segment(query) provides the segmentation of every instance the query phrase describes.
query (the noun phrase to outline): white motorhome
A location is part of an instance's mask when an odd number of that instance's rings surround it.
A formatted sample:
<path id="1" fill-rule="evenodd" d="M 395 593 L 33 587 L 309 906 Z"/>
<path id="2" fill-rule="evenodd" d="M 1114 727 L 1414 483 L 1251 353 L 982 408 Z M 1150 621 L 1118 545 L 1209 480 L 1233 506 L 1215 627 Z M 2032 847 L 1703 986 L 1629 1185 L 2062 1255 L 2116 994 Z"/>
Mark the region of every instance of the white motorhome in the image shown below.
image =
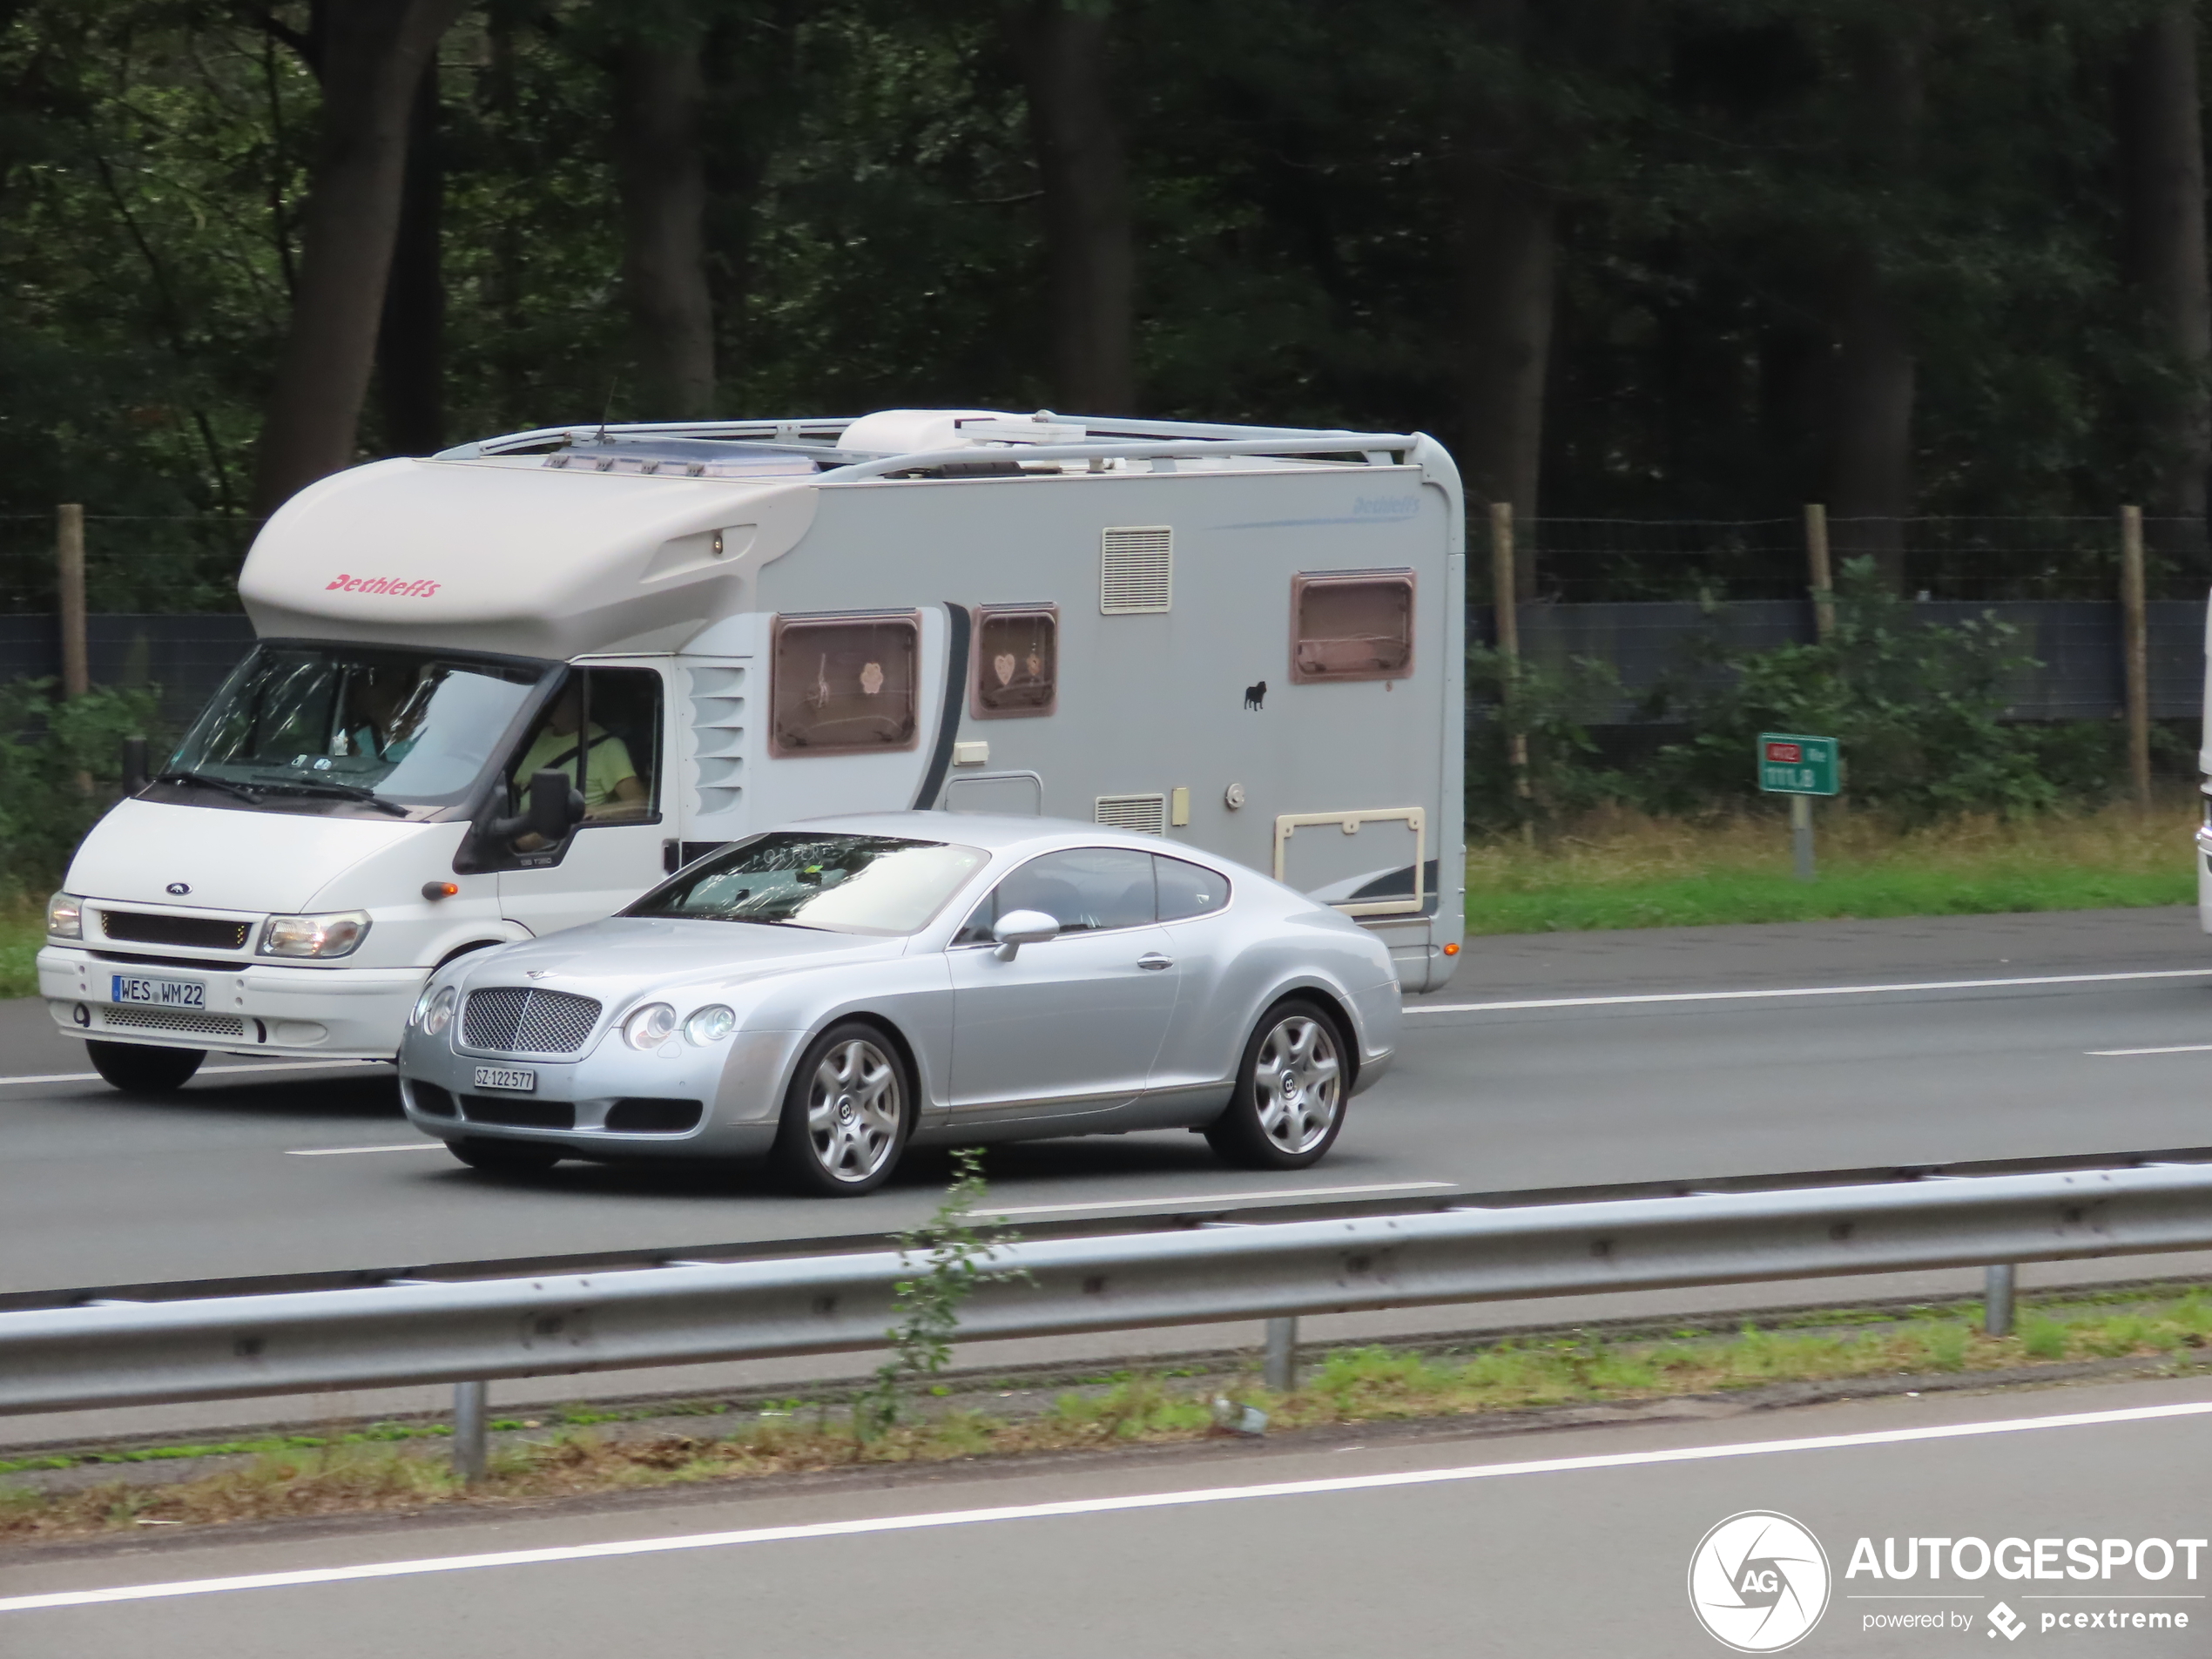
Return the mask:
<path id="1" fill-rule="evenodd" d="M 767 826 L 813 815 L 914 806 L 1072 817 L 1184 840 L 1264 869 L 1357 917 L 1386 941 L 1407 991 L 1442 985 L 1462 933 L 1463 511 L 1453 463 L 1427 436 L 906 409 L 849 419 L 544 430 L 356 468 L 301 491 L 261 531 L 239 579 L 259 641 L 161 770 L 90 833 L 53 903 L 39 980 L 56 1022 L 121 1087 L 175 1087 L 206 1052 L 389 1058 L 427 974 L 456 954 L 604 917 L 693 857 Z"/>

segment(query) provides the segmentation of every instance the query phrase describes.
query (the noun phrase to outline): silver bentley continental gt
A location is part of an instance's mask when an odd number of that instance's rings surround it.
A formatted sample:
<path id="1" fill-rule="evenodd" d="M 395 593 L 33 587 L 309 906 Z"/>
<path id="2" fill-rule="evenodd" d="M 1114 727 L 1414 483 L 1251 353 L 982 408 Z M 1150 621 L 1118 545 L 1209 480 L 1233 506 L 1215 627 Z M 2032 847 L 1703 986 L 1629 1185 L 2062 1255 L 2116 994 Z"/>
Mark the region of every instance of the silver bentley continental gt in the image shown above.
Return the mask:
<path id="1" fill-rule="evenodd" d="M 791 1184 L 816 1194 L 862 1194 L 887 1180 L 907 1146 L 1187 1127 L 1202 1130 L 1219 1157 L 1247 1167 L 1287 1170 L 1315 1163 L 1339 1134 L 1349 1099 L 1384 1075 L 1399 1038 L 1400 997 L 1384 944 L 1336 912 L 1258 873 L 1178 845 L 1077 822 L 897 812 L 798 822 L 718 849 L 604 921 L 463 957 L 433 975 L 412 1015 L 399 1060 L 408 1116 L 470 1166 L 494 1172 L 540 1171 L 563 1159 L 769 1157 Z"/>

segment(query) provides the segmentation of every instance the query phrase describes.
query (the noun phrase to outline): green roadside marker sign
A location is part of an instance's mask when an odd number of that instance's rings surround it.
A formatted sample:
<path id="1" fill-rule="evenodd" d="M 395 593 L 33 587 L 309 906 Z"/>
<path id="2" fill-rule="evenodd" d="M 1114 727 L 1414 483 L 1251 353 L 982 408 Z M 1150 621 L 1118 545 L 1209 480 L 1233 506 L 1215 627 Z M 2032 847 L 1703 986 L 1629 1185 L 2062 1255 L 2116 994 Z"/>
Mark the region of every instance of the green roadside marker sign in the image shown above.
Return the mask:
<path id="1" fill-rule="evenodd" d="M 1838 742 L 1834 738 L 1778 733 L 1760 733 L 1757 738 L 1758 786 L 1762 792 L 1808 796 L 1833 796 L 1838 792 Z"/>

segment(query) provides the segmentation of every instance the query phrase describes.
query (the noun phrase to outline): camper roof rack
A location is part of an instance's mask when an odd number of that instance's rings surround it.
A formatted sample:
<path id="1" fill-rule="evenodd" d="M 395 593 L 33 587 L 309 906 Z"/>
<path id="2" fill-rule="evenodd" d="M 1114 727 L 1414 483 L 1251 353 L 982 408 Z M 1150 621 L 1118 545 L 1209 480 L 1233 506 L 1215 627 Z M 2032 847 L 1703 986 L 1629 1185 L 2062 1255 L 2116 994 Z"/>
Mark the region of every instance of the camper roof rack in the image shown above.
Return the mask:
<path id="1" fill-rule="evenodd" d="M 1027 470 L 1061 472 L 1071 462 L 1095 471 L 1139 468 L 1171 472 L 1178 461 L 1247 457 L 1372 465 L 1397 464 L 1424 442 L 1416 435 L 1366 433 L 1341 429 L 1258 427 L 1055 415 L 1046 410 L 1028 418 L 982 411 L 948 411 L 932 422 L 941 435 L 948 425 L 965 441 L 887 454 L 868 446 L 844 448 L 846 433 L 878 417 L 815 417 L 773 421 L 682 422 L 550 428 L 486 439 L 441 452 L 442 460 L 543 455 L 549 466 L 687 476 L 758 477 L 816 472 L 821 482 L 850 482 L 901 476 L 1010 476 Z M 934 411 L 907 412 L 928 421 Z"/>

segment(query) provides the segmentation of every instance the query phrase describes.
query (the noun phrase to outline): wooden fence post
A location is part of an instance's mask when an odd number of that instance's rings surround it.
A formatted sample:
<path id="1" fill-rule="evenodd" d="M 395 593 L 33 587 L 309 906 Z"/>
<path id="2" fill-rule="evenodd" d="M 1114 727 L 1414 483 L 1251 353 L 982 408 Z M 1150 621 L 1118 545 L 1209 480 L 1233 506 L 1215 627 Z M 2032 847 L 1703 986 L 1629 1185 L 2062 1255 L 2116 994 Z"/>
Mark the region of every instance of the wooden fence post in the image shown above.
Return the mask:
<path id="1" fill-rule="evenodd" d="M 61 679 L 65 698 L 81 697 L 90 689 L 86 617 L 84 522 L 82 504 L 70 503 L 57 506 L 57 587 Z"/>
<path id="2" fill-rule="evenodd" d="M 1508 761 L 1514 775 L 1516 797 L 1525 801 L 1531 798 L 1526 732 L 1521 729 L 1518 686 L 1520 648 L 1518 627 L 1514 515 L 1510 502 L 1493 502 L 1489 507 L 1493 594 L 1497 648 L 1505 669 L 1501 714 L 1507 724 Z M 1533 833 L 1533 823 L 1524 823 L 1524 833 Z"/>
<path id="3" fill-rule="evenodd" d="M 2150 803 L 2149 729 L 2146 586 L 2141 509 L 2137 505 L 2121 507 L 2121 610 L 2122 653 L 2130 779 L 2138 810 L 2147 810 Z"/>
<path id="4" fill-rule="evenodd" d="M 1833 581 L 1825 508 L 1824 503 L 1807 503 L 1804 509 L 1804 535 L 1817 641 L 1825 642 L 1834 631 Z"/>

